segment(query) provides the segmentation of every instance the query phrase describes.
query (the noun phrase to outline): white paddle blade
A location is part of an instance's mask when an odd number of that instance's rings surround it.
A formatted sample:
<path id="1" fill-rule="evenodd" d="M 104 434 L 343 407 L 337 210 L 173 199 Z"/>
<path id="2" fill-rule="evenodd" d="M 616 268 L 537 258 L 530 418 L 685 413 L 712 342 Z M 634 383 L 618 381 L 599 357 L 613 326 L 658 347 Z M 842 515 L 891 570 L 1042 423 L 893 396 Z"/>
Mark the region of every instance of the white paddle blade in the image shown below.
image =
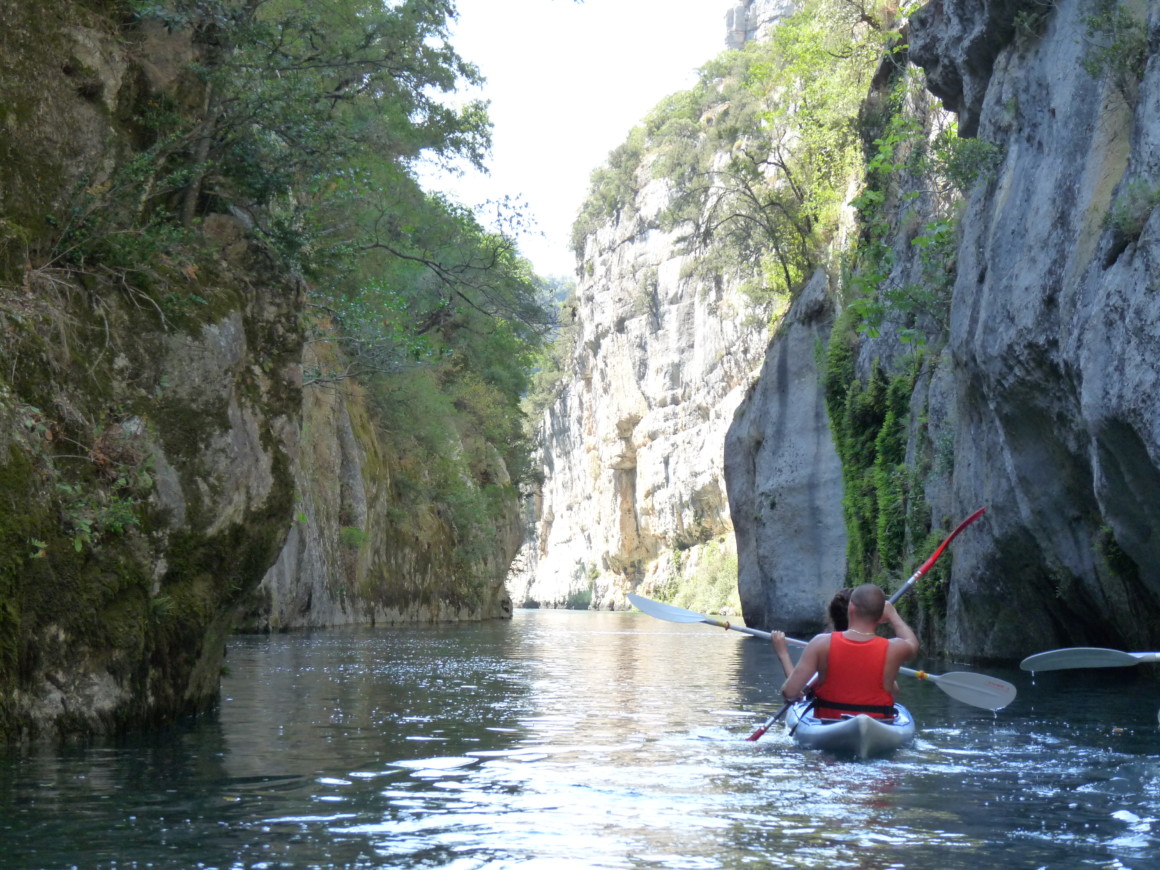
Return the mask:
<path id="1" fill-rule="evenodd" d="M 1136 654 L 1106 648 L 1074 647 L 1047 651 L 1032 655 L 1022 660 L 1020 668 L 1026 671 L 1035 672 L 1064 669 L 1072 669 L 1133 666 L 1141 662 Z"/>
<path id="2" fill-rule="evenodd" d="M 935 683 L 940 689 L 953 698 L 970 705 L 993 711 L 997 711 L 1009 705 L 1016 698 L 1017 690 L 1014 685 L 1006 681 L 982 674 L 971 672 L 952 672 L 942 675 L 927 675 L 927 679 Z"/>
<path id="3" fill-rule="evenodd" d="M 626 596 L 630 602 L 642 612 L 653 617 L 667 621 L 682 623 L 695 623 L 704 621 L 708 619 L 705 615 L 697 613 L 630 593 Z"/>

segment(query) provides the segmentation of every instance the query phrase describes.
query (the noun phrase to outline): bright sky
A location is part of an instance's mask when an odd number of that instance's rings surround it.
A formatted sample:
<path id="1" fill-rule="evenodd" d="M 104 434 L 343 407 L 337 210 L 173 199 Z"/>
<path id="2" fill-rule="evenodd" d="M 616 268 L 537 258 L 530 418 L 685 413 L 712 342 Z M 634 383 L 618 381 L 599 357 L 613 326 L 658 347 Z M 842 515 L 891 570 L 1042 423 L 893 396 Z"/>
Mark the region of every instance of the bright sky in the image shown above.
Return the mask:
<path id="1" fill-rule="evenodd" d="M 698 67 L 725 49 L 725 14 L 735 0 L 500 0 L 458 0 L 459 15 L 451 41 L 461 56 L 479 67 L 487 82 L 480 97 L 491 101 L 490 114 L 494 127 L 490 177 L 477 174 L 428 183 L 469 206 L 510 195 L 526 202 L 542 235 L 521 238 L 520 249 L 542 276 L 572 276 L 576 265 L 570 243 L 571 226 L 588 189 L 589 175 L 663 97 L 694 85 Z"/>

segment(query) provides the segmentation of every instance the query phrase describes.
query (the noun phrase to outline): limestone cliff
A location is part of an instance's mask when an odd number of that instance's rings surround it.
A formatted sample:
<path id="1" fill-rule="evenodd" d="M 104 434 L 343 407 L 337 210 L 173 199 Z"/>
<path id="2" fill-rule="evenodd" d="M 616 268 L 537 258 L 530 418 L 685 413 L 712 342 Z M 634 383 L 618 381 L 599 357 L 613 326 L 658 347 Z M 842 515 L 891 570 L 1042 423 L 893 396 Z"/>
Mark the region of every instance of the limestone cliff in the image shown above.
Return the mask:
<path id="1" fill-rule="evenodd" d="M 291 467 L 296 486 L 295 514 L 282 550 L 251 599 L 239 623 L 244 630 L 274 631 L 356 624 L 389 624 L 403 622 L 440 622 L 511 617 L 511 603 L 503 578 L 522 541 L 523 528 L 516 499 L 511 499 L 495 525 L 496 542 L 480 564 L 470 565 L 471 573 L 487 579 L 475 588 L 465 586 L 455 558 L 456 540 L 435 505 L 413 505 L 406 520 L 400 519 L 400 500 L 392 488 L 392 465 L 400 460 L 398 452 L 375 426 L 364 388 L 350 382 L 340 387 L 322 386 L 304 390 L 301 444 Z M 506 467 L 495 453 L 484 473 L 505 487 L 511 485 Z M 309 367 L 320 350 L 315 346 L 306 348 L 305 363 Z"/>
<path id="2" fill-rule="evenodd" d="M 829 340 L 835 314 L 826 274 L 818 272 L 790 309 L 771 343 L 759 376 L 739 407 L 725 438 L 725 472 L 738 552 L 738 586 L 746 624 L 781 629 L 794 636 L 806 636 L 816 630 L 832 592 L 844 585 L 846 566 L 846 534 L 841 511 L 843 488 L 842 466 L 831 437 L 815 348 Z"/>
<path id="3" fill-rule="evenodd" d="M 179 16 L 137 19 L 125 3 L 16 1 L 0 4 L 0 413 L 0 741 L 108 733 L 145 727 L 210 708 L 217 700 L 227 634 L 239 624 L 262 630 L 395 621 L 502 617 L 511 613 L 502 578 L 517 546 L 517 503 L 504 459 L 486 439 L 462 426 L 445 474 L 471 496 L 487 486 L 493 524 L 469 553 L 444 503 L 424 492 L 400 495 L 398 468 L 414 460 L 380 428 L 361 383 L 307 384 L 302 363 L 315 367 L 323 346 L 340 355 L 336 338 L 304 347 L 306 301 L 314 289 L 256 226 L 261 210 L 233 207 L 228 182 L 214 175 L 187 225 L 172 219 L 180 188 L 199 168 L 162 172 L 162 163 L 185 155 L 160 129 L 194 130 L 186 143 L 213 131 L 202 116 L 211 101 L 198 64 L 221 43 L 214 22 L 193 33 Z"/>
<path id="4" fill-rule="evenodd" d="M 724 433 L 766 343 L 764 328 L 746 325 L 745 304 L 735 284 L 686 274 L 689 258 L 676 252 L 675 233 L 659 230 L 656 217 L 667 201 L 666 184 L 650 178 L 646 167 L 639 169 L 638 207 L 587 237 L 575 308 L 576 337 L 569 384 L 547 413 L 539 431 L 543 482 L 531 499 L 533 529 L 507 581 L 515 606 L 624 607 L 623 595 L 639 586 L 646 593 L 698 569 L 698 561 L 734 552 L 722 470 Z"/>
<path id="5" fill-rule="evenodd" d="M 725 44 L 727 48 L 738 49 L 744 46 L 747 42 L 766 39 L 771 29 L 776 23 L 794 10 L 798 4 L 797 0 L 746 0 L 727 9 L 725 20 L 726 31 Z"/>
<path id="6" fill-rule="evenodd" d="M 80 5 L 60 4 L 49 16 L 38 4 L 5 4 L 0 13 L 3 53 L 0 165 L 0 326 L 4 334 L 0 385 L 0 505 L 3 516 L 0 574 L 0 734 L 9 739 L 135 727 L 207 707 L 216 697 L 231 604 L 271 563 L 284 537 L 293 502 L 290 461 L 297 444 L 301 339 L 297 319 L 303 288 L 247 240 L 237 220 L 219 214 L 204 221 L 204 254 L 179 268 L 160 253 L 148 265 L 131 259 L 133 239 L 104 233 L 99 215 L 83 224 L 85 200 L 111 185 L 114 167 L 132 151 L 132 131 L 117 119 L 176 80 L 148 59 L 173 57 L 162 33 L 129 49 L 108 20 Z M 99 247 L 126 254 L 125 262 L 80 260 L 77 251 Z M 137 281 L 147 271 L 153 286 Z"/>
<path id="7" fill-rule="evenodd" d="M 902 518 L 909 556 L 892 570 L 898 578 L 924 554 L 923 529 L 946 531 L 978 506 L 988 507 L 985 519 L 955 542 L 942 592 L 924 601 L 920 619 L 931 647 L 959 658 L 1014 660 L 1045 647 L 1088 644 L 1148 649 L 1160 641 L 1158 548 L 1160 453 L 1160 320 L 1156 290 L 1160 246 L 1157 106 L 1160 72 L 1155 53 L 1160 12 L 1155 3 L 1013 3 L 934 0 L 911 17 L 910 62 L 926 70 L 926 85 L 958 116 L 960 133 L 993 147 L 996 161 L 951 215 L 954 234 L 941 239 L 949 299 L 946 319 L 922 351 L 918 370 L 899 340 L 905 324 L 881 324 L 877 337 L 844 335 L 865 391 L 894 377 L 906 422 L 901 483 L 909 494 L 896 503 L 921 515 Z M 784 435 L 794 418 L 785 409 L 818 407 L 824 397 L 813 387 L 830 375 L 816 370 L 798 377 L 803 396 L 775 361 L 791 358 L 795 335 L 818 329 L 820 307 L 807 292 L 775 341 L 761 379 L 741 409 L 727 445 L 730 504 L 753 507 L 754 524 L 738 531 L 746 619 L 771 624 L 809 624 L 813 583 L 832 590 L 844 575 L 831 556 L 841 529 L 858 534 L 848 476 L 842 513 L 820 469 L 808 485 L 819 506 L 810 525 L 764 522 L 758 508 L 780 504 L 802 489 L 802 476 L 776 468 L 767 436 L 776 431 L 794 454 L 826 455 L 827 444 Z M 880 295 L 906 283 L 898 276 L 920 267 L 913 242 L 939 211 L 895 188 L 886 244 L 898 255 L 879 286 Z M 828 296 L 836 314 L 843 310 L 842 284 L 831 275 Z M 783 540 L 788 528 L 817 545 L 790 549 Z M 846 577 L 867 576 L 847 565 Z"/>
<path id="8" fill-rule="evenodd" d="M 951 494 L 954 505 L 990 504 L 988 523 L 958 550 L 947 622 L 947 648 L 957 654 L 1013 658 L 1054 645 L 1103 645 L 1151 649 L 1160 637 L 1160 373 L 1160 119 L 1160 62 L 1156 53 L 1160 23 L 1158 4 L 1060 2 L 1021 20 L 1002 17 L 1003 5 L 945 1 L 930 3 L 912 22 L 912 59 L 927 68 L 932 90 L 968 118 L 978 118 L 978 137 L 1000 144 L 1006 155 L 993 182 L 975 191 L 964 210 L 948 348 L 955 376 L 945 399 L 954 418 L 955 460 Z M 984 33 L 995 48 L 992 64 L 978 63 L 969 48 Z"/>

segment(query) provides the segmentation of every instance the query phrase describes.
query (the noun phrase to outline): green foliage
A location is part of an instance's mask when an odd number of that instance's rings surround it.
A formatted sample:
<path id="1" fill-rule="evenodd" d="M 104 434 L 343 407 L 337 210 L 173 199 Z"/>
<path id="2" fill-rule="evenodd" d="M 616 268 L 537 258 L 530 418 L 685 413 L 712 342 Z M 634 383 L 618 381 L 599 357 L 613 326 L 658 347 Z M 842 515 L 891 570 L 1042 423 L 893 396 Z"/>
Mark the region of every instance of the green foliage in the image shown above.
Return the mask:
<path id="1" fill-rule="evenodd" d="M 587 585 L 580 589 L 571 591 L 564 602 L 565 609 L 580 610 L 586 610 L 590 608 L 594 596 L 595 588 L 595 578 L 589 577 Z"/>
<path id="2" fill-rule="evenodd" d="M 657 592 L 658 599 L 686 609 L 712 614 L 739 615 L 741 611 L 737 582 L 738 566 L 736 553 L 720 539 L 710 541 L 698 548 L 697 570 L 690 573 L 682 568 L 681 550 L 673 550 L 674 575 L 665 587 Z"/>
<path id="3" fill-rule="evenodd" d="M 1135 179 L 1123 187 L 1107 217 L 1107 226 L 1125 244 L 1138 238 L 1146 222 L 1160 202 L 1160 184 L 1144 179 Z"/>
<path id="4" fill-rule="evenodd" d="M 357 550 L 364 544 L 367 538 L 366 532 L 361 528 L 353 526 L 343 526 L 339 532 L 339 539 L 341 544 L 346 547 Z"/>
<path id="5" fill-rule="evenodd" d="M 957 246 L 957 216 L 928 222 L 910 244 L 919 250 L 920 281 L 896 288 L 890 287 L 883 290 L 883 298 L 888 308 L 904 316 L 906 321 L 899 325 L 898 336 L 903 343 L 915 342 L 920 345 L 925 342 L 928 332 L 943 338 L 948 332 L 951 297 L 954 283 Z"/>
<path id="6" fill-rule="evenodd" d="M 848 305 L 860 320 L 859 329 L 870 337 L 877 337 L 888 323 L 901 342 L 923 346 L 931 336 L 942 338 L 949 328 L 949 311 L 955 273 L 957 218 L 949 218 L 929 222 L 910 244 L 917 249 L 920 266 L 920 281 L 898 285 L 887 282 L 893 260 L 893 250 L 881 242 L 868 244 L 861 250 L 866 259 L 861 261 L 859 271 L 851 277 L 851 285 L 860 292 Z"/>
<path id="7" fill-rule="evenodd" d="M 748 43 L 742 50 L 726 52 L 703 67 L 695 87 L 664 99 L 593 177 L 590 195 L 573 230 L 576 249 L 581 254 L 584 239 L 602 222 L 623 218 L 647 172 L 668 182 L 672 201 L 660 218 L 662 228 L 678 231 L 681 245 L 695 257 L 695 268 L 703 272 L 741 277 L 759 309 L 774 310 L 822 260 L 824 247 L 836 228 L 840 203 L 860 158 L 854 122 L 886 37 L 877 29 L 882 17 L 876 5 L 827 0 L 808 0 L 799 12 L 780 23 L 768 41 Z"/>
<path id="8" fill-rule="evenodd" d="M 940 617 L 946 617 L 947 591 L 948 593 L 954 552 L 948 551 L 943 553 L 939 561 L 925 574 L 914 590 L 923 609 Z M 915 551 L 917 559 L 925 559 L 939 547 L 950 530 L 931 529 L 921 541 L 916 544 Z"/>
<path id="9" fill-rule="evenodd" d="M 896 576 L 904 560 L 914 504 L 923 498 L 913 481 L 906 460 L 906 440 L 910 420 L 909 405 L 922 359 L 917 355 L 903 373 L 891 379 L 877 366 L 866 383 L 857 377 L 854 365 L 858 338 L 854 326 L 859 315 L 854 309 L 847 309 L 833 330 L 823 383 L 828 414 L 836 448 L 842 463 L 844 484 L 843 508 L 848 536 L 847 569 L 849 582 L 876 582 L 887 585 Z"/>
<path id="10" fill-rule="evenodd" d="M 574 281 L 560 281 L 556 286 L 556 297 L 564 296 L 560 309 L 559 324 L 550 341 L 542 348 L 537 356 L 529 388 L 523 399 L 522 409 L 530 427 L 538 426 L 546 409 L 556 400 L 570 376 L 569 365 L 573 355 L 578 330 Z"/>
<path id="11" fill-rule="evenodd" d="M 821 251 L 835 228 L 842 194 L 859 157 L 853 121 L 877 56 L 878 40 L 849 41 L 851 9 L 847 5 L 813 2 L 778 26 L 768 42 L 752 43 L 705 66 L 695 99 L 663 106 L 669 116 L 654 121 L 662 151 L 653 171 L 671 180 L 677 192 L 663 225 L 684 229 L 686 243 L 710 269 L 730 268 L 760 276 L 748 286 L 757 302 L 767 302 L 796 290 L 821 258 Z"/>
<path id="12" fill-rule="evenodd" d="M 1100 564 L 1107 572 L 1127 585 L 1132 585 L 1139 581 L 1139 567 L 1134 560 L 1125 553 L 1119 544 L 1112 529 L 1106 525 L 1102 525 L 1094 535 L 1093 550 L 1099 558 Z"/>
<path id="13" fill-rule="evenodd" d="M 119 494 L 118 490 L 128 487 L 123 479 L 116 491 L 99 499 L 94 493 L 76 484 L 61 482 L 56 485 L 61 501 L 61 514 L 62 524 L 72 538 L 73 547 L 78 553 L 86 546 L 93 546 L 103 535 L 122 534 L 130 527 L 139 524 L 135 512 L 138 500 L 131 496 Z"/>
<path id="14" fill-rule="evenodd" d="M 149 149 L 115 168 L 109 179 L 86 178 L 74 189 L 68 211 L 61 215 L 48 215 L 46 220 L 59 231 L 46 265 L 84 271 L 105 270 L 132 277 L 140 284 L 146 284 L 161 271 L 156 264 L 169 261 L 169 255 L 188 245 L 190 240 L 186 230 L 172 222 L 173 214 L 159 206 L 149 208 L 149 196 L 171 194 L 179 189 L 187 174 L 179 170 L 162 170 L 157 161 L 157 150 Z"/>
<path id="15" fill-rule="evenodd" d="M 930 146 L 923 154 L 926 159 L 918 165 L 918 171 L 929 177 L 944 180 L 951 191 L 960 194 L 968 193 L 978 180 L 992 176 L 1002 160 L 1003 150 L 995 144 L 978 138 L 963 139 L 959 136 L 957 122 L 952 122 L 938 132 Z"/>
<path id="16" fill-rule="evenodd" d="M 881 135 L 872 142 L 866 166 L 865 188 L 854 201 L 862 231 L 858 244 L 848 253 L 843 284 L 848 290 L 848 303 L 859 321 L 859 329 L 874 338 L 888 326 L 901 341 L 921 346 L 931 339 L 942 340 L 949 326 L 950 301 L 956 274 L 957 229 L 957 203 L 976 183 L 994 174 L 1003 153 L 994 143 L 958 137 L 957 125 L 952 123 L 929 138 L 922 122 L 906 109 L 917 81 L 903 76 L 895 84 Z M 908 257 L 907 280 L 895 276 L 898 255 L 895 239 L 906 232 L 916 256 Z M 913 213 L 910 203 L 940 215 L 915 231 L 903 225 Z"/>
<path id="17" fill-rule="evenodd" d="M 1045 29 L 1051 14 L 1058 4 L 1058 0 L 1021 0 L 1014 13 L 1013 24 L 1016 34 L 1024 38 L 1034 39 L 1042 35 Z"/>
<path id="18" fill-rule="evenodd" d="M 1085 71 L 1096 78 L 1108 77 L 1121 95 L 1130 103 L 1134 103 L 1136 91 L 1143 74 L 1149 51 L 1147 24 L 1139 18 L 1134 4 L 1113 0 L 1089 0 L 1084 17 L 1086 50 L 1082 64 Z"/>
<path id="19" fill-rule="evenodd" d="M 179 104 L 166 95 L 137 106 L 133 120 L 142 147 L 105 176 L 85 180 L 68 214 L 57 217 L 60 234 L 51 257 L 54 265 L 150 272 L 157 260 L 180 259 L 199 244 L 196 236 L 183 236 L 201 215 L 216 211 L 243 214 L 289 266 L 315 278 L 330 279 L 356 271 L 365 252 L 388 243 L 396 256 L 412 256 L 438 265 L 423 233 L 442 223 L 459 228 L 464 219 L 445 204 L 423 202 L 410 165 L 419 157 L 438 161 L 462 159 L 480 167 L 489 146 L 490 123 L 481 102 L 452 107 L 444 95 L 480 81 L 477 69 L 460 59 L 447 41 L 447 20 L 455 15 L 453 0 L 408 0 L 384 5 L 370 0 L 340 0 L 322 5 L 302 0 L 174 0 L 131 3 L 138 20 L 154 19 L 191 33 L 200 54 L 186 85 L 200 91 Z M 425 221 L 406 229 L 383 225 L 384 215 L 404 217 L 407 210 L 424 210 Z"/>
<path id="20" fill-rule="evenodd" d="M 431 506 L 445 517 L 464 560 L 482 561 L 498 518 L 515 500 L 507 473 L 522 474 L 529 451 L 519 405 L 541 344 L 555 324 L 549 292 L 514 246 L 525 219 L 518 204 L 500 203 L 487 228 L 474 212 L 420 187 L 415 162 L 483 164 L 491 138 L 485 104 L 449 100 L 449 94 L 482 81 L 477 70 L 458 55 L 448 41 L 455 0 L 334 0 L 323 5 L 309 0 L 135 0 L 129 5 L 137 21 L 153 20 L 190 34 L 198 56 L 177 93 L 134 106 L 133 131 L 138 150 L 104 176 L 85 180 L 68 212 L 57 217 L 58 234 L 50 265 L 78 271 L 113 271 L 137 303 L 145 296 L 166 323 L 199 314 L 207 299 L 181 280 L 195 277 L 205 241 L 197 231 L 202 217 L 220 212 L 240 216 L 284 272 L 296 272 L 308 278 L 306 337 L 328 348 L 313 355 L 321 362 L 303 374 L 308 388 L 336 388 L 349 377 L 369 385 L 381 421 L 417 453 L 402 460 L 397 493 L 412 517 Z M 98 523 L 75 502 L 67 511 L 80 541 L 108 533 L 111 501 Z"/>
<path id="21" fill-rule="evenodd" d="M 635 127 L 630 132 L 626 141 L 611 151 L 606 163 L 593 171 L 590 178 L 590 191 L 582 206 L 572 229 L 572 248 L 578 259 L 583 257 L 586 240 L 601 225 L 618 221 L 622 217 L 632 217 L 638 186 L 638 174 L 644 152 L 645 133 L 642 127 Z"/>
<path id="22" fill-rule="evenodd" d="M 130 427 L 124 426 L 124 409 L 108 408 L 105 416 L 94 422 L 85 421 L 79 416 L 66 431 L 59 423 L 49 420 L 39 408 L 19 402 L 16 407 L 19 424 L 26 431 L 47 443 L 60 443 L 63 451 L 51 455 L 40 476 L 54 489 L 60 529 L 75 552 L 96 547 L 111 538 L 124 535 L 139 526 L 143 501 L 155 485 L 147 459 L 143 456 Z M 29 537 L 30 558 L 45 558 L 52 545 L 51 541 L 38 537 Z"/>
<path id="23" fill-rule="evenodd" d="M 448 354 L 438 365 L 421 367 L 369 380 L 376 419 L 394 448 L 395 463 L 390 477 L 394 504 L 400 505 L 399 523 L 417 522 L 431 508 L 453 534 L 456 577 L 473 586 L 490 579 L 479 574 L 480 567 L 495 550 L 497 528 L 517 497 L 514 479 L 524 470 L 529 449 L 518 408 L 520 384 L 486 379 L 486 365 L 467 365 L 461 353 Z M 491 347 L 496 354 L 506 353 L 502 343 Z"/>

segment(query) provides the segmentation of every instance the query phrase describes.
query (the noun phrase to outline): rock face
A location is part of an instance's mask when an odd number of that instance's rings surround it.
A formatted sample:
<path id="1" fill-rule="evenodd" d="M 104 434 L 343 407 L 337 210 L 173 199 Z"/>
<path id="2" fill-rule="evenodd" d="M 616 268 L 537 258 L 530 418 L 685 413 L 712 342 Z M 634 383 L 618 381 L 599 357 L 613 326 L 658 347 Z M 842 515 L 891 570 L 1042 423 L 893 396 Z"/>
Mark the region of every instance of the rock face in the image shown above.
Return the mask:
<path id="1" fill-rule="evenodd" d="M 997 55 L 1013 38 L 1017 4 L 1001 0 L 966 3 L 933 1 L 915 13 L 912 20 L 911 61 L 924 68 L 928 89 L 943 101 L 944 108 L 957 114 L 960 133 L 964 136 L 976 136 L 985 94 Z"/>
<path id="2" fill-rule="evenodd" d="M 173 249 L 123 227 L 97 207 L 110 189 L 131 192 L 109 201 L 143 207 L 149 161 L 140 158 L 150 134 L 144 121 L 157 106 L 196 112 L 206 94 L 188 65 L 197 55 L 188 33 L 132 24 L 105 3 L 42 3 L 18 0 L 0 4 L 0 421 L 0 742 L 136 730 L 210 708 L 217 700 L 226 639 L 242 612 L 249 628 L 262 630 L 410 620 L 481 618 L 511 614 L 502 578 L 518 545 L 519 511 L 513 496 L 476 589 L 453 585 L 454 535 L 435 506 L 419 505 L 402 533 L 390 485 L 393 454 L 371 422 L 357 388 L 341 394 L 303 387 L 303 312 L 308 286 L 279 265 L 244 222 L 229 214 L 206 214 L 178 264 Z M 499 487 L 509 482 L 499 455 L 483 473 Z"/>
<path id="3" fill-rule="evenodd" d="M 1088 4 L 1066 0 L 1048 5 L 952 0 L 933 0 L 910 23 L 911 60 L 925 67 L 929 88 L 959 114 L 960 130 L 997 145 L 1002 157 L 994 176 L 975 187 L 961 209 L 947 343 L 926 364 L 911 396 L 907 463 L 920 476 L 932 526 L 948 529 L 975 509 L 986 505 L 987 515 L 954 543 L 945 615 L 924 614 L 935 648 L 962 660 L 1014 660 L 1052 646 L 1094 645 L 1152 649 L 1160 640 L 1160 298 L 1160 183 L 1160 64 L 1155 53 L 1160 14 L 1154 4 L 1121 4 L 1134 24 L 1137 51 L 1101 52 L 1107 36 Z M 795 626 L 842 579 L 843 569 L 832 558 L 842 524 L 823 427 L 801 423 L 819 403 L 816 372 L 790 369 L 800 336 L 825 333 L 825 306 L 808 290 L 778 332 L 758 384 L 751 390 L 726 443 L 729 492 L 738 538 L 743 606 L 749 620 Z M 863 339 L 857 353 L 860 374 L 899 358 L 897 337 L 886 330 L 878 339 Z M 924 439 L 946 445 L 943 461 L 923 470 L 917 446 Z M 802 505 L 802 490 L 815 494 L 818 507 L 782 515 L 783 504 Z M 788 458 L 779 465 L 772 432 Z M 802 547 L 786 547 L 786 536 L 801 537 Z M 900 253 L 909 241 L 899 236 L 893 244 Z M 799 589 L 787 577 L 804 577 Z"/>
<path id="4" fill-rule="evenodd" d="M 725 472 L 738 551 L 738 587 L 748 625 L 776 627 L 798 637 L 815 632 L 833 591 L 845 585 L 846 538 L 841 516 L 843 484 L 841 463 L 833 445 L 816 362 L 815 348 L 827 341 L 835 312 L 825 274 L 820 271 L 797 299 L 771 343 L 759 376 L 738 410 L 725 441 Z"/>
<path id="5" fill-rule="evenodd" d="M 623 594 L 642 584 L 645 592 L 696 566 L 698 546 L 730 535 L 731 527 L 723 476 L 724 434 L 766 344 L 764 329 L 744 325 L 744 306 L 737 292 L 722 283 L 684 277 L 685 258 L 676 253 L 673 235 L 655 228 L 656 217 L 667 201 L 664 184 L 642 175 L 639 214 L 604 227 L 588 239 L 575 312 L 577 330 L 571 383 L 547 413 L 539 437 L 544 482 L 531 499 L 533 529 L 507 582 L 515 606 L 624 607 Z"/>
<path id="6" fill-rule="evenodd" d="M 546 414 L 537 436 L 543 483 L 527 496 L 527 539 L 507 580 L 515 606 L 624 607 L 624 593 L 636 589 L 646 594 L 686 578 L 715 572 L 722 559 L 731 584 L 736 546 L 724 475 L 728 451 L 724 435 L 762 360 L 768 338 L 766 328 L 753 325 L 750 303 L 731 280 L 697 277 L 692 256 L 681 253 L 677 232 L 661 232 L 658 218 L 671 200 L 664 182 L 651 180 L 646 158 L 636 176 L 636 199 L 588 237 L 580 259 L 581 277 L 572 314 L 577 330 L 570 383 Z M 753 0 L 735 5 L 726 15 L 727 45 L 733 49 L 766 36 L 771 26 L 797 8 L 794 0 Z"/>
<path id="7" fill-rule="evenodd" d="M 321 388 L 304 390 L 301 448 L 292 465 L 296 491 L 296 513 L 281 551 L 253 596 L 239 625 L 248 631 L 278 631 L 356 624 L 380 625 L 404 622 L 440 622 L 511 617 L 511 603 L 503 578 L 522 541 L 523 522 L 515 499 L 496 530 L 496 545 L 488 563 L 475 568 L 490 582 L 470 597 L 453 595 L 454 539 L 435 509 L 416 509 L 422 516 L 403 532 L 394 518 L 398 505 L 391 492 L 390 450 L 372 423 L 364 392 L 353 384 L 341 390 Z M 510 478 L 498 456 L 489 471 L 493 480 L 506 487 Z M 315 349 L 307 346 L 303 364 L 313 366 Z"/>
<path id="8" fill-rule="evenodd" d="M 276 267 L 233 217 L 213 214 L 205 220 L 206 255 L 183 271 L 118 239 L 95 217 L 85 215 L 85 195 L 108 188 L 113 166 L 132 150 L 131 137 L 117 119 L 174 82 L 159 71 L 143 72 L 149 56 L 170 54 L 144 34 L 131 53 L 108 22 L 82 7 L 63 3 L 48 17 L 37 4 L 16 3 L 0 11 L 6 61 L 1 75 L 3 144 L 0 154 L 0 353 L 0 550 L 0 735 L 5 741 L 133 728 L 207 708 L 217 697 L 224 643 L 237 597 L 266 570 L 282 545 L 294 502 L 290 462 L 297 449 L 301 382 L 299 312 L 303 286 Z M 79 260 L 74 251 L 93 241 L 126 257 L 117 267 Z M 154 297 L 138 276 L 147 270 L 158 292 Z"/>
<path id="9" fill-rule="evenodd" d="M 955 447 L 954 499 L 959 505 L 990 504 L 988 523 L 956 552 L 955 579 L 948 617 L 948 646 L 951 652 L 1010 659 L 1053 645 L 1108 645 L 1143 648 L 1160 641 L 1160 325 L 1160 114 L 1160 64 L 1155 53 L 1160 11 L 1149 3 L 1147 20 L 1133 4 L 1145 50 L 1139 70 L 1115 69 L 1112 57 L 1096 78 L 1083 69 L 1100 44 L 1083 2 L 1060 2 L 1042 24 L 1042 34 L 1002 43 L 991 69 L 979 68 L 970 58 L 968 33 L 992 26 L 994 16 L 979 3 L 935 2 L 912 23 L 913 44 L 941 46 L 938 70 L 954 70 L 963 81 L 964 113 L 977 106 L 979 136 L 1002 145 L 1006 155 L 995 182 L 975 193 L 964 213 L 950 345 L 954 365 Z"/>
<path id="10" fill-rule="evenodd" d="M 780 19 L 791 13 L 798 5 L 796 0 L 747 0 L 732 7 L 726 12 L 725 20 L 726 26 L 726 47 L 730 49 L 739 49 L 747 42 L 764 39 L 773 25 Z"/>

